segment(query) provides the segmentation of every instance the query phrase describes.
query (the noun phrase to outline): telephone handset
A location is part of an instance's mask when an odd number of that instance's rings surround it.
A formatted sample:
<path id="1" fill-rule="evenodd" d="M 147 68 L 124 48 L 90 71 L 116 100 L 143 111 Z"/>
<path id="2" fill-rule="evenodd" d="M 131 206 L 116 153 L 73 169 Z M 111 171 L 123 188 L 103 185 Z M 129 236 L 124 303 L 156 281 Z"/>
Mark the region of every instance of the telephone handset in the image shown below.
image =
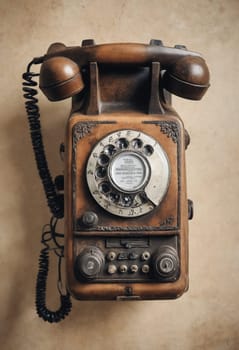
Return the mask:
<path id="1" fill-rule="evenodd" d="M 151 40 L 150 44 L 113 44 L 95 45 L 93 40 L 84 40 L 81 47 L 68 47 L 59 43 L 52 44 L 44 56 L 33 59 L 24 75 L 24 92 L 27 99 L 26 106 L 35 156 L 39 172 L 53 217 L 48 228 L 43 231 L 42 241 L 45 246 L 41 253 L 40 270 L 38 275 L 36 305 L 39 316 L 50 322 L 57 322 L 65 317 L 71 309 L 70 295 L 82 300 L 132 300 L 176 298 L 188 289 L 188 219 L 192 218 L 193 205 L 186 197 L 185 153 L 190 138 L 181 120 L 171 106 L 171 94 L 199 101 L 209 87 L 209 73 L 206 63 L 200 54 L 189 51 L 183 46 L 177 45 L 173 48 L 165 47 L 160 40 Z M 56 101 L 72 97 L 72 110 L 67 123 L 64 154 L 65 163 L 64 182 L 61 175 L 53 181 L 49 172 L 42 141 L 34 78 L 37 74 L 31 72 L 31 65 L 41 63 L 39 87 L 49 100 Z M 45 294 L 48 265 L 48 254 L 51 249 L 59 256 L 59 271 L 58 286 L 61 286 L 60 266 L 63 255 L 66 259 L 66 294 L 59 288 L 61 296 L 61 307 L 55 312 L 48 310 L 45 304 Z M 65 215 L 65 246 L 57 241 L 63 236 L 56 231 L 57 220 Z"/>
<path id="2" fill-rule="evenodd" d="M 165 47 L 159 44 L 154 45 L 155 41 L 151 41 L 152 45 L 136 44 L 118 44 L 86 45 L 83 47 L 65 47 L 65 45 L 59 43 L 51 45 L 45 57 L 41 68 L 40 83 L 40 88 L 50 101 L 55 101 L 65 99 L 81 92 L 84 88 L 84 84 L 80 70 L 91 62 L 96 62 L 102 65 L 141 65 L 143 66 L 150 65 L 154 62 L 160 62 L 161 70 L 165 70 L 162 86 L 170 92 L 181 97 L 196 100 L 200 100 L 209 86 L 209 71 L 203 58 L 197 53 L 189 51 L 184 47 L 179 45 L 174 48 Z"/>

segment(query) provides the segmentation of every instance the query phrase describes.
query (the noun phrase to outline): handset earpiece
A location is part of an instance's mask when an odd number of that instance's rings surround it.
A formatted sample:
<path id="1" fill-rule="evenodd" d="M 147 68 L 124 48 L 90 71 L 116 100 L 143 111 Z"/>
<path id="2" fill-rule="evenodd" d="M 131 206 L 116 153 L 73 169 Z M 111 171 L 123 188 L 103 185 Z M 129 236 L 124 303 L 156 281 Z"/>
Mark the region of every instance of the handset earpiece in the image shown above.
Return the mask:
<path id="1" fill-rule="evenodd" d="M 78 65 L 70 58 L 59 56 L 49 58 L 43 62 L 40 72 L 40 88 L 50 101 L 57 101 L 65 99 L 74 95 L 80 92 L 84 88 L 84 84 L 82 78 Z"/>
<path id="2" fill-rule="evenodd" d="M 170 92 L 180 97 L 195 100 L 200 100 L 203 96 L 207 90 L 210 85 L 209 82 L 209 71 L 207 66 L 203 58 L 198 56 L 192 56 L 188 55 L 183 57 L 179 59 L 167 69 L 163 76 L 163 87 Z"/>

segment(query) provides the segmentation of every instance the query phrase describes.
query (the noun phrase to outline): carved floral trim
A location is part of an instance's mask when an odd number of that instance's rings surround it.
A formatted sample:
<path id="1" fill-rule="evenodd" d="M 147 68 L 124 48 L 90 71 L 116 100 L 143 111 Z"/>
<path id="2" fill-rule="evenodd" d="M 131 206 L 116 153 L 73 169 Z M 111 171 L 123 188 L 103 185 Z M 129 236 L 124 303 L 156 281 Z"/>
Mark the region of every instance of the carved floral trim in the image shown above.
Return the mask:
<path id="1" fill-rule="evenodd" d="M 179 132 L 177 123 L 173 122 L 161 121 L 163 122 L 158 122 L 159 127 L 160 125 L 161 132 L 168 136 L 167 137 L 171 138 L 174 143 L 177 143 L 179 138 Z"/>
<path id="2" fill-rule="evenodd" d="M 144 121 L 145 124 L 154 124 L 161 127 L 160 128 L 161 132 L 167 136 L 169 138 L 171 138 L 174 143 L 178 143 L 179 141 L 179 130 L 178 125 L 176 122 L 172 121 Z"/>

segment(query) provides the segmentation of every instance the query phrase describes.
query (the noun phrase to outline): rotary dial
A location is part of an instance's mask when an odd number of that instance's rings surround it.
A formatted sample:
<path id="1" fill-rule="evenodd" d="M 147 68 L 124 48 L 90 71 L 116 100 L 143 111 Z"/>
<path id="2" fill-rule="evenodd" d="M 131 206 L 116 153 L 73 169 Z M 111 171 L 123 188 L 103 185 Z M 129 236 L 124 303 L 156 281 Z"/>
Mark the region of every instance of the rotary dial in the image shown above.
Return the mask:
<path id="1" fill-rule="evenodd" d="M 138 217 L 151 211 L 160 204 L 167 190 L 170 176 L 170 171 L 168 159 L 161 145 L 153 138 L 142 132 L 127 129 L 114 132 L 100 140 L 93 149 L 88 160 L 86 174 L 89 189 L 92 195 L 99 205 L 109 212 L 122 217 Z"/>

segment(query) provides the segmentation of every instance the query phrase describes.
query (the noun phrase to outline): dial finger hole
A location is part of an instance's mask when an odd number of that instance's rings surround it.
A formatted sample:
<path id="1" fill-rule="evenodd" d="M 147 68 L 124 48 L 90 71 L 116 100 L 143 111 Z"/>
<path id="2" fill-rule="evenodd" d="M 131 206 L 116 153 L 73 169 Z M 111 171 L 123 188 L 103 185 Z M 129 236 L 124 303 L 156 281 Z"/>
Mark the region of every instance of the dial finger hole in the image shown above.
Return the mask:
<path id="1" fill-rule="evenodd" d="M 121 149 L 127 149 L 129 144 L 129 143 L 126 138 L 121 138 L 116 141 L 116 146 Z"/>
<path id="2" fill-rule="evenodd" d="M 123 195 L 121 201 L 122 199 L 122 202 L 123 206 L 128 207 L 132 205 L 133 200 L 131 196 L 127 195 Z"/>
<path id="3" fill-rule="evenodd" d="M 142 140 L 137 138 L 136 138 L 132 140 L 131 144 L 134 149 L 138 149 L 142 148 L 143 144 Z"/>
<path id="4" fill-rule="evenodd" d="M 110 144 L 108 145 L 104 148 L 104 152 L 107 156 L 111 157 L 114 153 L 115 155 L 116 150 L 115 146 Z"/>
<path id="5" fill-rule="evenodd" d="M 117 193 L 113 192 L 112 191 L 109 195 L 110 200 L 114 203 L 117 203 L 119 201 L 120 197 L 121 196 Z"/>
<path id="6" fill-rule="evenodd" d="M 105 194 L 109 193 L 110 191 L 110 184 L 106 182 L 103 182 L 99 184 L 99 191 L 104 193 Z"/>
<path id="7" fill-rule="evenodd" d="M 109 162 L 109 157 L 105 154 L 101 154 L 98 160 L 99 165 L 103 166 L 107 166 Z"/>
<path id="8" fill-rule="evenodd" d="M 96 170 L 96 176 L 99 178 L 104 178 L 106 175 L 106 168 L 102 167 L 98 167 Z"/>
<path id="9" fill-rule="evenodd" d="M 143 149 L 144 154 L 147 156 L 151 156 L 153 154 L 154 150 L 152 146 L 150 145 L 145 145 Z"/>

